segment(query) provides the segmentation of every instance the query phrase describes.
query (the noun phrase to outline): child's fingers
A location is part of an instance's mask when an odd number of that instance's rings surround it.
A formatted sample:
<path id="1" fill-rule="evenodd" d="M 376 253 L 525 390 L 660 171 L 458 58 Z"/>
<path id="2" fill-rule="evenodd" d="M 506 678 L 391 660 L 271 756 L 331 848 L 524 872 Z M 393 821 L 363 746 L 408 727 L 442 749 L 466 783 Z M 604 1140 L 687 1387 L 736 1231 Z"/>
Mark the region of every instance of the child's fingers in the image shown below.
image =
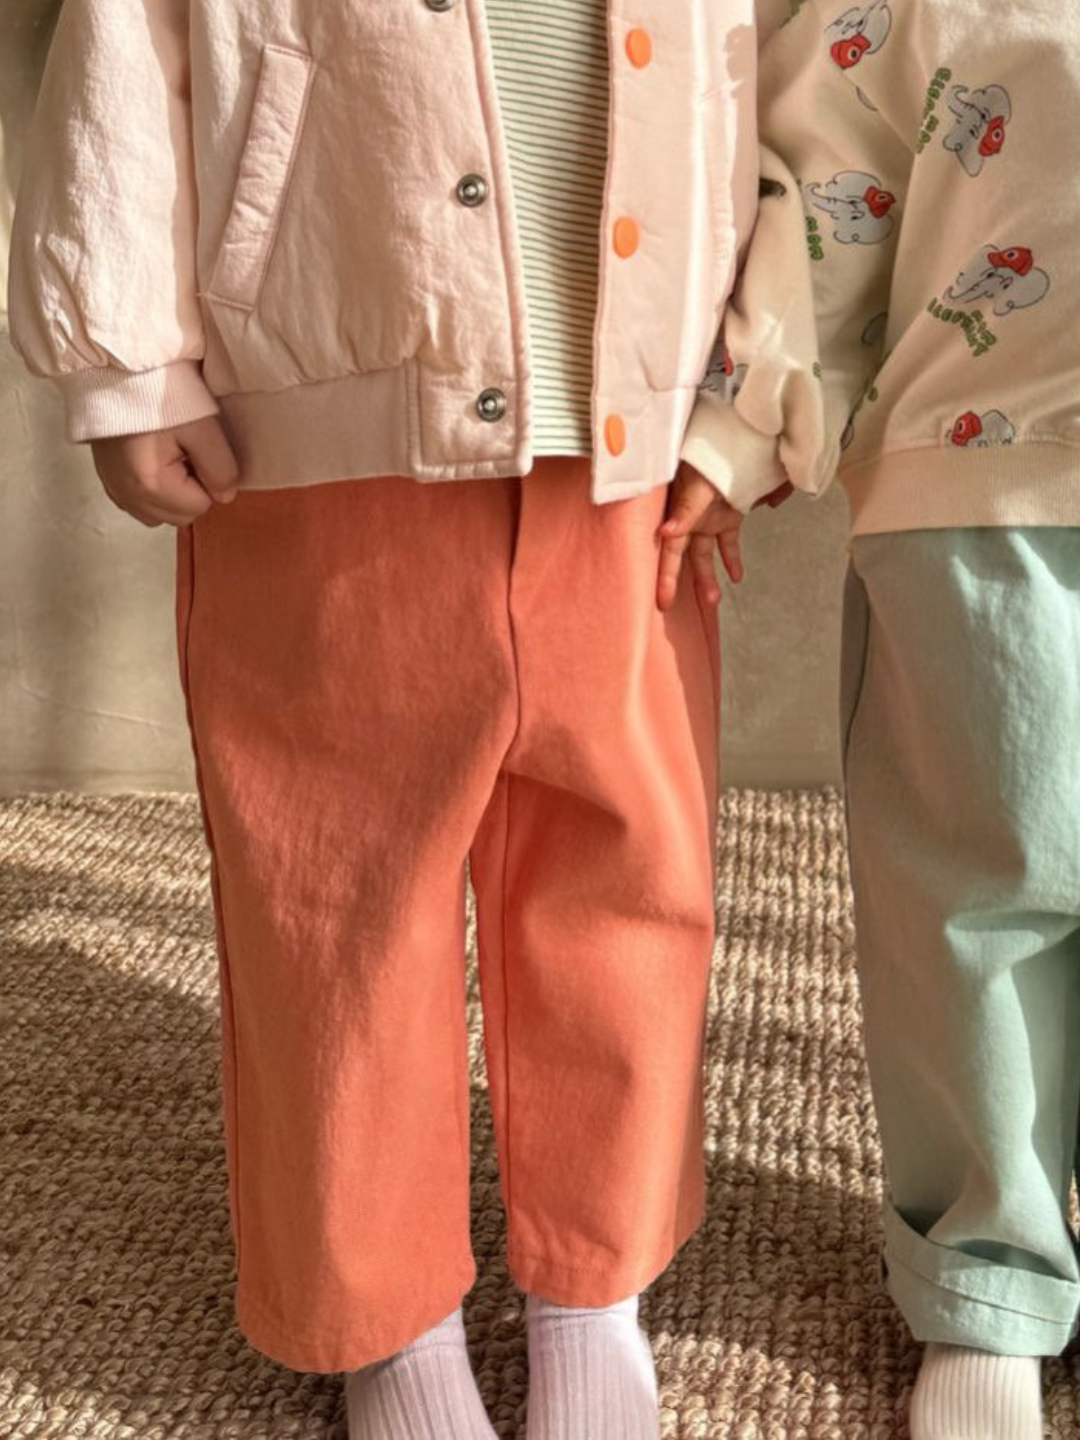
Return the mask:
<path id="1" fill-rule="evenodd" d="M 153 527 L 163 524 L 186 526 L 211 507 L 212 501 L 200 483 L 187 472 L 181 457 L 159 468 L 142 472 L 132 469 L 113 470 L 102 476 L 106 491 L 115 504 L 143 524 Z"/>
<path id="2" fill-rule="evenodd" d="M 676 595 L 679 575 L 685 553 L 690 543 L 690 537 L 687 533 L 666 536 L 661 543 L 657 589 L 657 603 L 661 610 L 668 610 L 674 602 Z"/>
<path id="3" fill-rule="evenodd" d="M 660 534 L 665 537 L 689 535 L 697 525 L 715 498 L 716 493 L 709 482 L 692 470 L 685 467 L 680 472 L 673 489 L 673 501 L 670 515 L 660 527 Z"/>
<path id="4" fill-rule="evenodd" d="M 170 524 L 188 524 L 210 509 L 214 498 L 200 479 L 190 473 L 184 461 L 180 459 L 163 470 L 157 478 L 154 487 L 154 497 L 158 506 L 166 515 Z"/>
<path id="5" fill-rule="evenodd" d="M 763 504 L 775 509 L 784 503 L 793 493 L 794 488 L 791 481 L 787 481 L 757 503 Z"/>
<path id="6" fill-rule="evenodd" d="M 212 500 L 222 503 L 229 503 L 236 497 L 239 474 L 238 462 L 221 423 L 215 416 L 180 427 L 174 434 L 175 441 L 186 457 L 195 476 Z"/>
<path id="7" fill-rule="evenodd" d="M 690 561 L 693 572 L 694 582 L 703 603 L 709 605 L 717 605 L 721 599 L 721 590 L 717 579 L 714 561 L 715 548 L 714 537 L 706 534 L 695 534 L 690 541 Z"/>
<path id="8" fill-rule="evenodd" d="M 118 507 L 147 526 L 169 525 L 185 526 L 206 512 L 215 501 L 208 489 L 193 471 L 198 464 L 218 487 L 218 499 L 227 488 L 235 462 L 220 422 L 213 418 L 168 431 L 114 437 L 92 442 L 94 465 L 108 495 Z"/>
<path id="9" fill-rule="evenodd" d="M 739 529 L 734 529 L 729 531 L 722 532 L 718 538 L 722 561 L 726 572 L 732 582 L 736 584 L 740 583 L 744 573 L 742 561 Z"/>
<path id="10" fill-rule="evenodd" d="M 672 538 L 689 536 L 698 517 L 693 506 L 684 494 L 680 494 L 670 514 L 660 527 L 660 535 L 666 538 Z"/>
<path id="11" fill-rule="evenodd" d="M 147 528 L 158 528 L 164 525 L 187 525 L 195 516 L 178 512 L 172 507 L 160 504 L 142 487 L 116 490 L 106 484 L 105 489 L 111 501 L 120 509 Z M 207 507 L 210 503 L 204 496 L 204 503 Z"/>

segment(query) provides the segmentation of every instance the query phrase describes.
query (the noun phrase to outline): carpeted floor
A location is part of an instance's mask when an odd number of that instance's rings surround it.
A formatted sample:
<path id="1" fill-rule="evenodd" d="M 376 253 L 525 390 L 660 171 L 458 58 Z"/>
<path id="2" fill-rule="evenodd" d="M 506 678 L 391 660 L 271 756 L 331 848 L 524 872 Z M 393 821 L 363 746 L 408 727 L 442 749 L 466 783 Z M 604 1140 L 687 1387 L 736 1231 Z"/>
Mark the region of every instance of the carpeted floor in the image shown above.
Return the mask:
<path id="1" fill-rule="evenodd" d="M 339 1381 L 283 1371 L 248 1351 L 231 1325 L 231 1270 L 217 1103 L 214 972 L 206 874 L 195 803 L 180 797 L 92 798 L 57 796 L 0 802 L 0 1077 L 0 1437 L 111 1440 L 245 1440 L 343 1436 Z M 861 1057 L 840 802 L 834 793 L 727 793 L 718 889 L 721 923 L 709 1028 L 708 1106 L 711 1201 L 706 1226 L 649 1294 L 645 1314 L 658 1359 L 666 1440 L 855 1440 L 903 1436 L 906 1400 L 918 1358 L 877 1281 L 879 1161 Z M 473 997 L 475 1243 L 482 1274 L 467 1311 L 480 1385 L 502 1440 L 521 1435 L 525 1379 L 520 1308 L 501 1261 L 501 1218 L 478 1048 L 478 1014 Z M 1049 1366 L 1049 1409 L 1056 1440 L 1080 1435 L 1080 1366 Z"/>

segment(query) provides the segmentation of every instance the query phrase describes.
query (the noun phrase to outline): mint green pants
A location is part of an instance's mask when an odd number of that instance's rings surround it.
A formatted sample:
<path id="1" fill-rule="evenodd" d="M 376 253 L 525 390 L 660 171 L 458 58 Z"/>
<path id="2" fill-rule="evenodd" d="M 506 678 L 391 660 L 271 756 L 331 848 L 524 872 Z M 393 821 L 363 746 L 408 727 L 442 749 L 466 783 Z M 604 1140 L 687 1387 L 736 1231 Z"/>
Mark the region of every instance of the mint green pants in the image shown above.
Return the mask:
<path id="1" fill-rule="evenodd" d="M 890 1291 L 917 1339 L 970 1345 L 1004 1354 L 1058 1354 L 1078 1327 L 1080 1269 L 1066 1214 L 1080 1122 L 1080 529 L 919 531 L 856 538 L 845 597 L 842 715 L 852 870 L 867 1051 L 883 1146 L 888 1191 L 884 1259 Z"/>

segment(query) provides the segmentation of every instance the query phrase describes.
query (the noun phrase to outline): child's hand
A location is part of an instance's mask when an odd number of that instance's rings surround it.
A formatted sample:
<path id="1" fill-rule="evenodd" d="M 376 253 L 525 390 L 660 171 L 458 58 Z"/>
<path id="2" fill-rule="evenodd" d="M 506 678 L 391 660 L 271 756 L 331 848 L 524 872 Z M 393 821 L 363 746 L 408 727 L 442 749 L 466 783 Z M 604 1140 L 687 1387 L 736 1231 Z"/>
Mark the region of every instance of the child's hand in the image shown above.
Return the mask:
<path id="1" fill-rule="evenodd" d="M 743 515 L 720 495 L 712 484 L 684 461 L 673 481 L 670 514 L 659 531 L 662 540 L 657 595 L 659 609 L 668 610 L 674 602 L 680 570 L 688 551 L 695 584 L 702 602 L 713 606 L 721 600 L 721 593 L 713 562 L 714 548 L 718 544 L 725 571 L 733 583 L 739 583 L 743 575 L 739 536 Z"/>
<path id="2" fill-rule="evenodd" d="M 219 418 L 212 416 L 170 430 L 100 440 L 92 443 L 95 467 L 111 500 L 119 507 L 147 526 L 187 526 L 215 503 L 228 503 L 236 497 L 239 471 L 237 460 Z"/>

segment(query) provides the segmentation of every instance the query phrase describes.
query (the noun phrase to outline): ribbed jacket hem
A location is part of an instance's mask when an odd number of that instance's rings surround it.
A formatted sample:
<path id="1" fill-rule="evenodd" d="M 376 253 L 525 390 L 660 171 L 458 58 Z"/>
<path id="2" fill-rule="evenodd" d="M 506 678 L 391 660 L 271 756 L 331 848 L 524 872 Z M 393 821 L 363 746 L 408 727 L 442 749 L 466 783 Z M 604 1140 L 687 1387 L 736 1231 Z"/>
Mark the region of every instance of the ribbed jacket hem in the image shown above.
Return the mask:
<path id="1" fill-rule="evenodd" d="M 65 409 L 67 439 L 76 443 L 111 437 L 172 429 L 218 413 L 219 404 L 204 382 L 199 361 L 185 360 L 147 371 L 133 372 L 107 367 L 94 368 L 57 378 Z"/>
<path id="2" fill-rule="evenodd" d="M 436 452 L 430 427 L 425 426 L 425 382 L 414 367 L 405 366 L 270 392 L 235 393 L 219 397 L 221 409 L 240 464 L 240 483 L 243 488 L 272 489 L 397 474 L 428 482 L 508 477 L 528 474 L 535 458 L 527 433 L 508 424 L 502 444 L 485 459 Z M 648 390 L 633 397 L 597 397 L 596 412 L 601 418 L 616 407 L 626 421 L 626 449 L 616 457 L 596 445 L 593 458 L 592 498 L 598 505 L 631 498 L 671 481 L 677 467 L 680 443 L 696 391 L 682 388 L 665 391 Z"/>
<path id="3" fill-rule="evenodd" d="M 1013 445 L 973 450 L 929 448 L 890 453 L 864 464 L 843 470 L 840 477 L 849 497 L 853 535 L 921 529 L 996 527 L 1080 526 L 1080 444 L 1054 439 L 1017 442 Z"/>

